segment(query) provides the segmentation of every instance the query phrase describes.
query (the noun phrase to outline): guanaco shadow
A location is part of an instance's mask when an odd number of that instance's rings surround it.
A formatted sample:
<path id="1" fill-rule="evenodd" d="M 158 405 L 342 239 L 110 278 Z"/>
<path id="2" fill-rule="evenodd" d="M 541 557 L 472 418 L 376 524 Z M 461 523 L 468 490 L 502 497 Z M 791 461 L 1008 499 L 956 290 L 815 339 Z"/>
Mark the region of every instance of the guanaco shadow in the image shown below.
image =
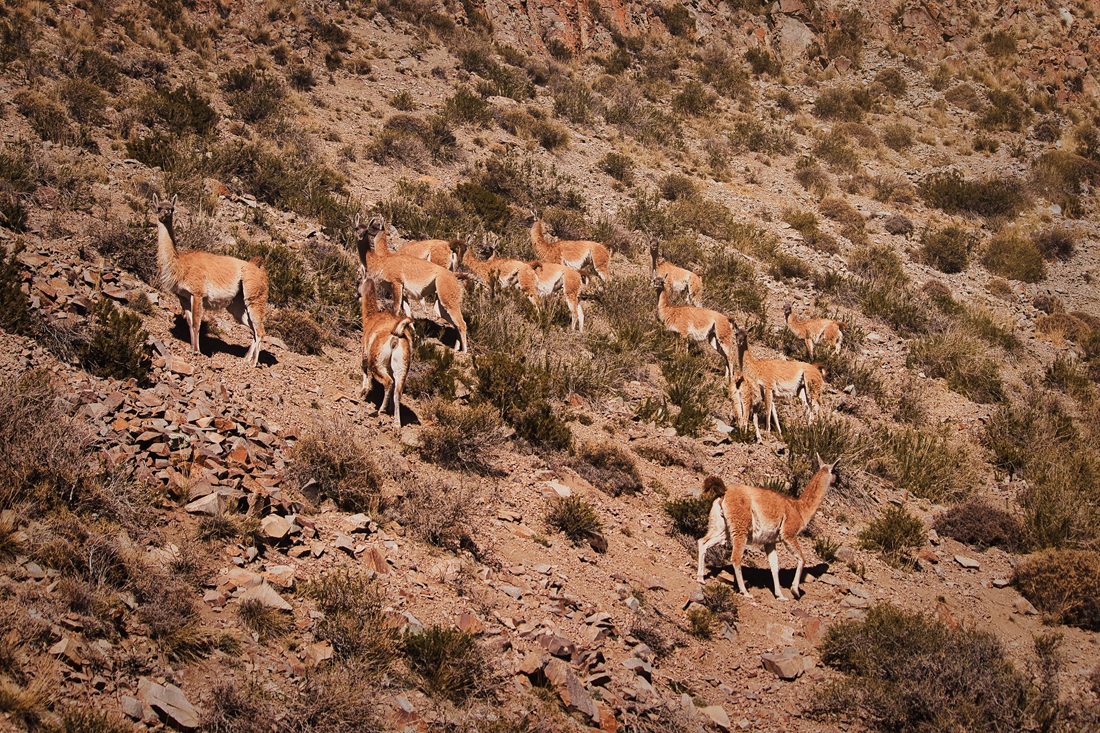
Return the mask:
<path id="1" fill-rule="evenodd" d="M 384 389 L 380 382 L 374 381 L 369 390 L 364 397 L 364 407 L 370 405 L 369 413 L 373 415 L 384 398 Z M 402 427 L 411 424 L 420 424 L 419 418 L 415 411 L 408 407 L 403 397 L 400 407 L 401 423 Z M 382 415 L 392 419 L 392 404 L 388 404 Z"/>
<path id="2" fill-rule="evenodd" d="M 208 357 L 216 353 L 224 353 L 242 359 L 248 352 L 248 346 L 235 344 L 224 341 L 220 337 L 209 332 L 208 325 L 204 320 L 200 329 L 200 348 L 202 353 Z M 173 337 L 190 347 L 190 331 L 185 318 L 181 315 L 176 315 L 170 332 Z M 268 347 L 261 350 L 259 363 L 268 366 L 273 366 L 279 363 Z"/>
<path id="3" fill-rule="evenodd" d="M 774 592 L 772 578 L 770 569 L 766 567 L 751 567 L 744 564 L 742 571 L 746 587 L 755 596 L 758 589 L 769 596 Z M 803 583 L 810 576 L 818 579 L 829 570 L 830 564 L 822 562 L 812 566 L 807 565 L 803 571 Z M 779 572 L 781 586 L 789 589 L 794 581 L 795 568 L 781 568 Z M 714 572 L 733 567 L 727 563 L 720 568 L 712 567 L 710 571 Z M 728 582 L 729 586 L 736 591 L 736 583 Z"/>

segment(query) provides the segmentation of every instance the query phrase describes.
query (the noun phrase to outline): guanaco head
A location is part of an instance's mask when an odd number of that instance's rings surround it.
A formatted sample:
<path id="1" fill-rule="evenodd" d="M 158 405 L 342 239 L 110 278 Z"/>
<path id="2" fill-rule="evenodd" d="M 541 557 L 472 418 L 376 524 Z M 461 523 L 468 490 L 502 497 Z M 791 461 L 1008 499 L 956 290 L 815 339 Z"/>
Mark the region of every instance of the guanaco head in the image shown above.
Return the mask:
<path id="1" fill-rule="evenodd" d="M 527 210 L 525 220 L 524 219 L 525 224 L 529 226 L 533 224 L 541 218 L 537 209 L 532 208 Z"/>
<path id="2" fill-rule="evenodd" d="M 737 328 L 735 335 L 735 338 L 737 346 L 742 349 L 747 348 L 748 343 L 747 338 L 748 340 L 747 332 L 742 328 Z"/>
<path id="3" fill-rule="evenodd" d="M 784 305 L 784 314 L 785 318 L 789 318 L 793 311 L 792 306 L 789 302 Z"/>
<path id="4" fill-rule="evenodd" d="M 838 465 L 841 459 L 839 456 L 831 464 L 825 463 L 818 453 L 815 453 L 816 464 L 816 472 L 815 476 L 824 474 L 822 478 L 828 482 L 827 489 L 839 484 L 841 480 L 841 475 L 838 469 Z"/>
<path id="5" fill-rule="evenodd" d="M 365 267 L 366 255 L 374 249 L 374 240 L 377 234 L 384 231 L 385 225 L 384 219 L 380 216 L 373 216 L 366 224 L 362 222 L 361 217 L 357 214 L 353 222 L 353 228 L 360 261 Z"/>
<path id="6" fill-rule="evenodd" d="M 652 285 L 655 291 L 659 294 L 664 290 L 665 286 L 665 278 L 662 276 L 653 275 L 652 280 Z"/>
<path id="7" fill-rule="evenodd" d="M 174 212 L 178 199 L 178 195 L 173 196 L 171 200 L 164 199 L 160 199 L 155 192 L 153 195 L 153 203 L 158 221 L 171 228 L 174 216 Z"/>
<path id="8" fill-rule="evenodd" d="M 722 479 L 714 474 L 705 478 L 703 484 L 701 497 L 705 500 L 711 500 L 725 495 L 726 487 Z"/>

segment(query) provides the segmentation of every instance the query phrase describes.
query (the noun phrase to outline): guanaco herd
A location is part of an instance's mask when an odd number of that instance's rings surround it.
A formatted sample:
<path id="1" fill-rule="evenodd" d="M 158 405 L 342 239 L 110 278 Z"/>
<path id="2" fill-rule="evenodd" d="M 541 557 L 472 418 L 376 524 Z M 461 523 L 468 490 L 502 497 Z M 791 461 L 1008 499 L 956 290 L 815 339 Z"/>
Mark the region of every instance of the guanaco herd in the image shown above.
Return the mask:
<path id="1" fill-rule="evenodd" d="M 475 254 L 473 241 L 426 240 L 410 242 L 391 252 L 385 221 L 377 215 L 364 222 L 356 215 L 353 226 L 359 258 L 362 329 L 361 369 L 364 394 L 377 382 L 384 388 L 378 416 L 392 403 L 394 430 L 401 428 L 400 402 L 412 355 L 410 300 L 433 301 L 435 314 L 457 330 L 456 352 L 468 351 L 467 326 L 462 314 L 463 280 L 471 277 L 484 285 L 519 289 L 537 310 L 542 300 L 561 290 L 571 315 L 571 330 L 584 331 L 584 313 L 580 297 L 584 268 L 589 265 L 603 282 L 610 279 L 610 251 L 598 241 L 548 240 L 542 219 L 532 211 L 530 235 L 536 261 L 499 258 L 494 243 L 484 236 L 480 253 Z M 781 432 L 775 399 L 798 397 L 812 421 L 821 405 L 825 371 L 817 364 L 781 359 L 756 359 L 750 351 L 747 332 L 720 312 L 702 307 L 703 281 L 698 274 L 659 258 L 659 241 L 650 238 L 650 273 L 657 296 L 657 317 L 664 327 L 684 339 L 709 344 L 724 360 L 729 393 L 743 431 L 751 414 L 758 441 L 761 435 L 754 405 L 764 406 L 765 430 Z M 777 600 L 787 600 L 780 588 L 776 547 L 782 541 L 799 557 L 791 594 L 797 597 L 805 558 L 796 537 L 807 526 L 830 487 L 837 481 L 836 461 L 828 465 L 817 456 L 819 468 L 797 500 L 757 486 L 725 486 L 717 476 L 706 478 L 703 494 L 716 493 L 706 535 L 698 541 L 697 581 L 704 582 L 706 550 L 728 540 L 739 591 L 748 596 L 740 568 L 745 544 L 762 544 L 767 554 Z M 177 199 L 165 200 L 153 196 L 157 222 L 157 257 L 161 287 L 177 296 L 189 328 L 192 351 L 198 352 L 203 310 L 224 309 L 253 332 L 245 360 L 256 367 L 263 343 L 268 279 L 259 258 L 250 262 L 201 251 L 177 252 L 173 222 Z M 804 343 L 811 359 L 816 345 L 823 343 L 840 353 L 846 324 L 825 318 L 802 320 L 795 316 L 789 303 L 785 308 L 786 326 Z M 379 308 L 378 285 L 385 284 L 392 295 L 392 314 Z M 671 305 L 673 295 L 682 296 L 688 304 Z"/>

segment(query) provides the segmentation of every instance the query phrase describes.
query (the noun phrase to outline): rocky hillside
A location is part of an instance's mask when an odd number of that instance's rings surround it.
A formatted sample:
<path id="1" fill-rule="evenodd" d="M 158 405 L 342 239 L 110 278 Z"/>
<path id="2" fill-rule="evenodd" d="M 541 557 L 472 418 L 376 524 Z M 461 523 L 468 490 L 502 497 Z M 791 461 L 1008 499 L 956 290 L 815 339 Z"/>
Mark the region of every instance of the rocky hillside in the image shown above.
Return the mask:
<path id="1" fill-rule="evenodd" d="M 1098 23 L 1091 4 L 880 2 L 531 3 L 325 2 L 311 0 L 0 3 L 0 721 L 9 730 L 361 731 L 1088 730 L 1100 725 L 1098 635 L 1100 429 L 1095 417 L 1100 375 Z M 456 335 L 427 304 L 414 303 L 414 353 L 397 432 L 376 388 L 363 395 L 355 221 L 384 216 L 391 247 L 427 238 L 497 243 L 498 255 L 533 261 L 531 210 L 557 239 L 597 239 L 612 250 L 610 279 L 588 273 L 581 290 L 585 329 L 576 332 L 561 294 L 532 306 L 520 292 L 464 280 L 470 353 L 455 353 Z M 782 433 L 742 427 L 717 354 L 705 343 L 685 344 L 658 322 L 649 245 L 665 260 L 702 276 L 704 305 L 731 318 L 756 357 L 818 361 L 826 376 L 822 411 L 810 422 L 796 398 L 777 401 Z M 696 584 L 696 551 L 714 496 L 703 491 L 708 475 L 797 497 L 815 474 L 817 457 L 838 462 L 837 479 L 800 540 L 807 566 L 800 599 L 777 600 L 763 549 L 748 547 L 744 573 L 752 599 L 738 596 L 727 545 L 709 551 L 706 584 Z M 260 260 L 269 280 L 268 336 L 258 369 L 244 363 L 251 333 L 223 311 L 207 312 L 197 355 L 177 299 L 158 280 L 153 196 L 174 198 L 177 247 Z M 843 348 L 807 348 L 784 324 L 785 305 L 797 315 L 844 322 Z M 791 588 L 795 553 L 780 547 L 781 585 Z"/>

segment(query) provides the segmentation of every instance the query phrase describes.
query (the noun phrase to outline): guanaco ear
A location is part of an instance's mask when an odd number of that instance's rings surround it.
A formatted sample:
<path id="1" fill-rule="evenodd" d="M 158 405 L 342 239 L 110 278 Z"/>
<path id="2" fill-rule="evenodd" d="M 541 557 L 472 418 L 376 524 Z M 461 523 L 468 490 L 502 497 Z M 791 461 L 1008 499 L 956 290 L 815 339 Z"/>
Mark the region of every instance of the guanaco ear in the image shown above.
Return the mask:
<path id="1" fill-rule="evenodd" d="M 837 466 L 840 462 L 842 458 L 838 456 L 837 458 L 833 463 L 829 465 L 830 471 L 835 471 Z"/>
<path id="2" fill-rule="evenodd" d="M 360 225 L 360 215 L 357 213 L 354 218 L 353 225 L 353 229 L 358 229 Z"/>
<path id="3" fill-rule="evenodd" d="M 174 195 L 171 202 L 171 206 L 173 210 L 176 206 L 178 201 L 178 194 Z"/>
<path id="4" fill-rule="evenodd" d="M 820 468 L 826 465 L 820 456 L 820 454 L 815 452 L 815 456 L 816 462 L 815 470 Z"/>
<path id="5" fill-rule="evenodd" d="M 154 205 L 154 207 L 159 207 L 160 200 L 159 199 L 158 195 L 154 192 L 152 196 L 152 200 Z"/>

